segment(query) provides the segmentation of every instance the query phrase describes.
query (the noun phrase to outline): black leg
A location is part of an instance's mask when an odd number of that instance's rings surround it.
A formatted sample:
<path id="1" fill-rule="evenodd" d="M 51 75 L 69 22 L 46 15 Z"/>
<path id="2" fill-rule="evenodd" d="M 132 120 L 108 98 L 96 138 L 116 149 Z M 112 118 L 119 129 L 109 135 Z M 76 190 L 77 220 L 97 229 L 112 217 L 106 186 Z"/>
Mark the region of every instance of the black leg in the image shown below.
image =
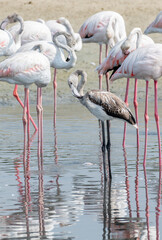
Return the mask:
<path id="1" fill-rule="evenodd" d="M 103 161 L 103 166 L 104 176 L 104 180 L 107 181 L 106 170 L 106 164 L 105 157 L 106 153 L 105 155 L 105 148 L 106 150 L 105 145 L 105 130 L 104 123 L 102 120 L 101 124 L 102 122 L 102 147 Z"/>
<path id="2" fill-rule="evenodd" d="M 107 149 L 108 159 L 109 173 L 109 179 L 112 179 L 111 169 L 110 154 L 110 145 L 111 147 L 110 138 L 110 121 L 106 121 L 107 125 L 107 143 L 106 147 Z"/>

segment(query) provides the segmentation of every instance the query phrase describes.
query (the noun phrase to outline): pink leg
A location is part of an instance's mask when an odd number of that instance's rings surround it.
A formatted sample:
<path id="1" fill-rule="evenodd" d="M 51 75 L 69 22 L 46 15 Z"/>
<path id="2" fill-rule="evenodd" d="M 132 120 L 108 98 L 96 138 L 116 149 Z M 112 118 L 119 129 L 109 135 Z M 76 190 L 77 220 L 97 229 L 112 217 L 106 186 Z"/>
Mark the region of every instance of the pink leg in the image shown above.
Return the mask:
<path id="1" fill-rule="evenodd" d="M 107 71 L 106 76 L 106 81 L 107 91 L 111 90 L 110 89 L 109 84 L 109 73 Z M 108 55 L 108 44 L 106 44 L 106 46 L 105 57 L 109 56 Z"/>
<path id="2" fill-rule="evenodd" d="M 147 134 L 148 122 L 149 118 L 148 113 L 148 87 L 149 83 L 150 82 L 146 81 L 146 92 L 145 107 L 145 116 L 144 114 L 145 120 L 145 142 L 144 157 L 143 166 L 146 167 L 146 160 L 147 146 Z"/>
<path id="3" fill-rule="evenodd" d="M 57 88 L 56 73 L 56 69 L 54 69 L 54 77 L 53 81 L 54 95 L 54 127 L 56 127 L 56 111 L 57 101 L 56 103 L 57 99 Z"/>
<path id="4" fill-rule="evenodd" d="M 17 91 L 18 85 L 15 85 L 14 92 L 13 90 L 13 95 L 17 100 L 20 104 L 22 108 L 24 108 L 24 104 L 23 103 L 19 97 Z M 29 118 L 30 116 L 30 121 L 31 121 L 35 129 L 36 132 L 38 129 L 32 117 L 31 116 L 30 114 Z"/>
<path id="5" fill-rule="evenodd" d="M 41 146 L 40 150 L 41 152 L 41 159 L 43 156 L 43 114 L 42 99 L 42 88 L 40 88 L 40 107 L 41 111 L 40 124 L 41 132 L 40 132 Z"/>
<path id="6" fill-rule="evenodd" d="M 38 126 L 38 158 L 40 158 L 40 151 L 41 145 L 40 147 L 41 137 L 41 129 L 40 131 L 41 127 L 41 123 L 40 118 L 41 113 L 40 104 L 40 89 L 38 86 L 37 91 L 37 108 L 36 106 L 37 110 Z"/>
<path id="7" fill-rule="evenodd" d="M 134 106 L 135 110 L 136 120 L 137 126 L 138 124 L 138 109 L 137 94 L 137 81 L 139 80 L 135 79 L 134 95 Z M 139 148 L 139 130 L 137 127 L 137 145 Z"/>
<path id="8" fill-rule="evenodd" d="M 99 64 L 101 64 L 102 60 L 102 44 L 98 45 L 100 46 L 99 53 Z M 99 88 L 101 91 L 102 87 L 102 75 L 99 75 Z"/>
<path id="9" fill-rule="evenodd" d="M 128 98 L 129 84 L 129 78 L 127 78 L 126 92 L 125 95 L 125 102 L 128 107 Z M 126 131 L 126 127 L 127 125 L 125 121 L 124 125 L 124 129 L 123 140 L 123 146 L 125 149 L 125 145 Z"/>
<path id="10" fill-rule="evenodd" d="M 29 89 L 27 89 L 27 126 L 28 140 L 28 145 L 30 141 L 30 116 L 29 103 Z"/>
<path id="11" fill-rule="evenodd" d="M 24 103 L 23 116 L 22 120 L 23 120 L 24 136 L 24 149 L 23 159 L 24 171 L 25 174 L 26 170 L 26 130 L 27 120 L 26 116 L 27 108 L 27 90 L 25 87 L 24 92 L 25 94 L 24 99 Z"/>
<path id="12" fill-rule="evenodd" d="M 159 122 L 158 107 L 157 92 L 157 80 L 154 80 L 154 88 L 155 102 L 155 118 L 157 127 L 158 137 L 159 151 L 159 164 L 161 170 L 161 144 L 160 131 Z"/>

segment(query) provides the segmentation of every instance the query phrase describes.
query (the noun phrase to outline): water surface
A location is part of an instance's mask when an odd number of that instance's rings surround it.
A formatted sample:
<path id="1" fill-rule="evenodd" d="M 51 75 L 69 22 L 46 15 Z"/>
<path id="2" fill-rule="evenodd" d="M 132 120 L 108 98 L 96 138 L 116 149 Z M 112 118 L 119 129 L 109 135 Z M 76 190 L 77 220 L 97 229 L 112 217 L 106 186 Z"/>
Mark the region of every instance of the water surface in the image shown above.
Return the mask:
<path id="1" fill-rule="evenodd" d="M 123 122 L 115 120 L 111 122 L 111 149 L 110 153 L 112 169 L 112 182 L 104 183 L 102 163 L 101 135 L 98 121 L 83 107 L 78 103 L 70 104 L 59 104 L 57 114 L 57 125 L 54 131 L 53 126 L 53 106 L 44 106 L 44 129 L 43 152 L 43 170 L 38 171 L 37 142 L 37 134 L 32 138 L 27 156 L 27 174 L 24 176 L 23 159 L 23 140 L 22 109 L 18 106 L 1 106 L 0 111 L 0 182 L 0 239 L 43 239 L 66 240 L 74 239 L 79 240 L 120 239 L 159 239 L 162 232 L 161 199 L 161 180 L 159 173 L 158 144 L 153 104 L 149 102 L 149 116 L 148 145 L 146 165 L 146 172 L 143 168 L 144 138 L 144 104 L 140 104 L 139 111 L 140 146 L 137 150 L 136 139 L 136 129 L 127 125 L 126 148 L 122 149 L 123 129 Z M 32 115 L 36 121 L 35 106 L 31 106 Z M 162 104 L 160 101 L 159 106 L 160 119 L 162 119 Z M 31 136 L 34 131 L 31 126 Z M 162 128 L 162 120 L 160 123 Z"/>

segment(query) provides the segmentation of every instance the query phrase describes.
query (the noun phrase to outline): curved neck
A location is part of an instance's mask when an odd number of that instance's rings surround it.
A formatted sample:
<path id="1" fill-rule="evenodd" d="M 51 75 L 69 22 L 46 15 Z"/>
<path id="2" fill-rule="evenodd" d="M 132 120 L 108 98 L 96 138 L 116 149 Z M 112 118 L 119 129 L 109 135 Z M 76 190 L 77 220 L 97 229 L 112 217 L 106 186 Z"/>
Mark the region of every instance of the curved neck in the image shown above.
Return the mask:
<path id="1" fill-rule="evenodd" d="M 85 84 L 87 80 L 87 76 L 86 72 L 85 72 L 81 70 L 77 70 L 71 74 L 68 80 L 69 87 L 71 88 L 73 95 L 77 98 L 82 102 L 83 96 L 84 98 L 83 89 Z M 80 75 L 81 77 L 80 82 L 79 79 L 79 77 Z M 79 82 L 78 84 L 78 80 Z"/>
<path id="2" fill-rule="evenodd" d="M 135 35 L 137 35 L 136 46 L 136 48 L 138 48 L 142 38 L 142 32 L 140 28 L 134 28 L 129 35 L 128 38 L 129 42 Z"/>
<path id="3" fill-rule="evenodd" d="M 75 34 L 71 24 L 70 23 L 67 19 L 62 17 L 63 18 L 59 18 L 58 22 L 59 22 L 66 27 L 68 33 L 70 33 L 73 37 L 73 39 Z"/>
<path id="4" fill-rule="evenodd" d="M 107 34 L 109 39 L 114 38 L 115 42 L 116 42 L 120 41 L 119 30 L 117 18 L 116 16 L 112 16 L 109 21 L 109 22 L 107 26 Z"/>
<path id="5" fill-rule="evenodd" d="M 13 38 L 14 38 L 15 43 L 17 46 L 17 48 L 19 48 L 21 44 L 21 36 L 23 32 L 24 28 L 24 22 L 22 18 L 23 17 L 21 17 L 16 14 L 12 14 L 14 15 L 9 16 L 4 20 L 2 22 L 0 26 L 0 28 L 4 30 L 7 26 L 8 24 L 18 22 L 20 23 L 20 28 L 16 32 Z"/>
<path id="6" fill-rule="evenodd" d="M 81 97 L 82 96 L 85 94 L 83 92 L 84 86 L 87 80 L 87 75 L 84 71 L 80 70 L 78 70 L 74 73 L 76 73 L 78 77 L 81 76 L 81 78 L 77 86 L 77 89 Z"/>
<path id="7" fill-rule="evenodd" d="M 64 44 L 58 41 L 57 37 L 60 35 L 64 35 L 68 43 L 69 39 L 70 36 L 71 38 L 71 36 L 65 32 L 56 32 L 53 38 L 53 41 L 55 45 L 59 48 L 61 48 L 68 52 L 69 56 L 68 54 L 68 61 L 67 61 L 63 59 L 62 58 L 61 68 L 68 68 L 66 69 L 73 67 L 75 65 L 77 58 L 75 53 L 74 50 L 67 45 Z"/>

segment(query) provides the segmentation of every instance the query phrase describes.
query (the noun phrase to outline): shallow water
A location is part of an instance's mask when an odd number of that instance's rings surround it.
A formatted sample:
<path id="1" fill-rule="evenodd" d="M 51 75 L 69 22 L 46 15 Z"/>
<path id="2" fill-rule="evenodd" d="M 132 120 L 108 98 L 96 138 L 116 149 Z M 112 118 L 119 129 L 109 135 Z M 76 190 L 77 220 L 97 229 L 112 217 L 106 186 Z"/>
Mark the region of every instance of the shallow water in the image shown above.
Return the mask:
<path id="1" fill-rule="evenodd" d="M 125 149 L 122 148 L 123 129 L 123 122 L 119 122 L 115 120 L 111 122 L 111 150 L 110 154 L 112 169 L 112 181 L 105 184 L 103 174 L 100 130 L 98 122 L 87 110 L 78 103 L 69 105 L 59 104 L 57 112 L 57 124 L 55 132 L 53 128 L 53 106 L 44 106 L 44 129 L 43 152 L 43 170 L 38 172 L 37 143 L 37 133 L 30 143 L 27 156 L 27 174 L 24 175 L 23 160 L 23 142 L 22 111 L 19 106 L 1 106 L 0 111 L 0 160 L 1 164 L 0 171 L 0 239 L 43 239 L 66 240 L 75 239 L 79 240 L 120 239 L 159 239 L 162 233 L 161 196 L 161 179 L 159 175 L 158 142 L 157 143 L 156 125 L 154 119 L 154 110 L 151 102 L 149 105 L 149 123 L 146 171 L 143 170 L 144 126 L 143 113 L 144 109 L 144 105 L 140 103 L 139 114 L 140 146 L 138 152 L 136 144 L 136 129 L 131 126 L 127 126 L 126 145 Z M 36 121 L 35 107 L 32 105 L 31 110 L 32 115 Z M 160 101 L 159 106 L 159 112 L 162 120 L 162 104 Z M 31 136 L 33 132 L 33 128 L 31 126 Z M 133 109 L 132 105 L 129 106 Z"/>

